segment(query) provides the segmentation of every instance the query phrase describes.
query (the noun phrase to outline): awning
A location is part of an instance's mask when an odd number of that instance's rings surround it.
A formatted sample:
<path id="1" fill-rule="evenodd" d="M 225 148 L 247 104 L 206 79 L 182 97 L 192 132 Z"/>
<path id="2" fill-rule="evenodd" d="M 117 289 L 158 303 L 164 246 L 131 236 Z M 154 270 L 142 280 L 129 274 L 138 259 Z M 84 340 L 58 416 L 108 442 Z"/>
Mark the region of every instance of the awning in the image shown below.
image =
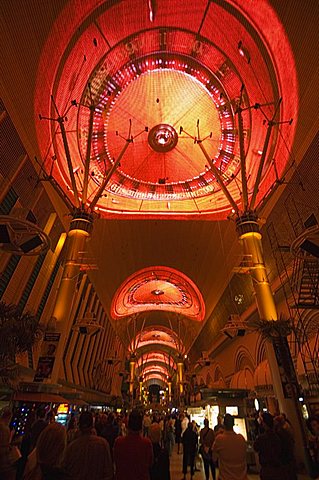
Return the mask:
<path id="1" fill-rule="evenodd" d="M 43 392 L 18 392 L 14 394 L 13 399 L 15 401 L 31 402 L 44 403 L 65 403 L 70 404 L 71 402 L 60 395 Z"/>
<path id="2" fill-rule="evenodd" d="M 79 406 L 86 406 L 90 404 L 85 401 L 81 399 L 73 398 L 74 399 L 70 398 L 68 399 L 68 403 L 73 404 Z"/>

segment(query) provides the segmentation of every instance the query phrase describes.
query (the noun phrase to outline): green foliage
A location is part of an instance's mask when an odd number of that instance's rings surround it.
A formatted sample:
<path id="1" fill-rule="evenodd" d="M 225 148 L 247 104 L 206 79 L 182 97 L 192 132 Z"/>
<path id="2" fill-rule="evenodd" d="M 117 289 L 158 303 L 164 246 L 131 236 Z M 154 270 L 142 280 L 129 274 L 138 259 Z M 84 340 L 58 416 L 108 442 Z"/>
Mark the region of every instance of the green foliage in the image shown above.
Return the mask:
<path id="1" fill-rule="evenodd" d="M 10 365 L 15 362 L 15 355 L 26 352 L 32 348 L 42 335 L 42 330 L 39 325 L 38 320 L 35 316 L 28 312 L 24 313 L 15 305 L 0 302 L 0 364 L 2 367 Z"/>
<path id="2" fill-rule="evenodd" d="M 289 336 L 292 332 L 293 328 L 291 320 L 282 318 L 275 321 L 263 320 L 260 319 L 248 322 L 250 329 L 257 332 L 261 334 L 264 339 L 271 341 L 275 337 L 285 337 Z"/>

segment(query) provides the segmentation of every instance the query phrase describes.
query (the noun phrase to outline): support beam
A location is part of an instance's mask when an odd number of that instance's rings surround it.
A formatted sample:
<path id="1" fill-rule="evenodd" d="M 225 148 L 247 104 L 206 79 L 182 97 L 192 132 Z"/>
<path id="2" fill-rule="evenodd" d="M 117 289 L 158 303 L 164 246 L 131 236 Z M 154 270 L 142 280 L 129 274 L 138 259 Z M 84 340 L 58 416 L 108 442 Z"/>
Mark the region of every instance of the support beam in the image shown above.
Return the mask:
<path id="1" fill-rule="evenodd" d="M 239 212 L 238 207 L 236 203 L 229 192 L 217 168 L 214 164 L 213 161 L 207 152 L 201 140 L 197 140 L 197 143 L 202 151 L 210 166 L 221 188 L 229 203 L 234 210 L 238 215 Z"/>
<path id="2" fill-rule="evenodd" d="M 274 125 L 274 124 L 271 120 L 268 124 L 267 132 L 260 161 L 257 173 L 253 192 L 250 203 L 249 209 L 253 211 L 255 207 L 256 198 L 258 193 L 263 169 L 270 140 L 272 129 Z"/>
<path id="3" fill-rule="evenodd" d="M 89 178 L 89 169 L 90 165 L 91 149 L 92 144 L 93 126 L 95 108 L 93 104 L 90 107 L 89 126 L 87 142 L 87 148 L 85 162 L 84 176 L 83 181 L 82 204 L 83 208 L 86 205 L 88 188 Z"/>
<path id="4" fill-rule="evenodd" d="M 63 143 L 65 151 L 68 168 L 70 178 L 74 196 L 74 201 L 76 209 L 77 208 L 79 208 L 79 197 L 75 178 L 73 170 L 73 166 L 70 152 L 65 129 L 63 117 L 59 117 L 58 120 L 60 126 Z"/>
<path id="5" fill-rule="evenodd" d="M 237 110 L 238 118 L 239 139 L 240 155 L 241 170 L 242 190 L 242 205 L 243 211 L 246 211 L 248 207 L 248 196 L 247 183 L 246 162 L 244 144 L 244 130 L 243 125 L 242 110 L 239 106 Z"/>
<path id="6" fill-rule="evenodd" d="M 107 173 L 104 179 L 92 201 L 90 206 L 91 210 L 92 211 L 93 211 L 96 205 L 107 185 L 113 174 L 119 165 L 121 160 L 125 153 L 127 148 L 128 148 L 129 144 L 133 142 L 132 138 L 128 138 L 130 139 L 127 139 L 125 144 L 118 158 L 114 163 Z"/>

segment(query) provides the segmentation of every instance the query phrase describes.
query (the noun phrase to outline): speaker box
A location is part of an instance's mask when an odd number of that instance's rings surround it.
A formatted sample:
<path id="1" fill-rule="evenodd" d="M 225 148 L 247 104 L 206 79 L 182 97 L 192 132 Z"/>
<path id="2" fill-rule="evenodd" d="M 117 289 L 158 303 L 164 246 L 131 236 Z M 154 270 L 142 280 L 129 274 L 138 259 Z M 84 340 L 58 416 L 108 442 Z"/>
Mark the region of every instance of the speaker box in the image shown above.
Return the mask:
<path id="1" fill-rule="evenodd" d="M 7 226 L 3 224 L 1 224 L 0 227 L 0 243 L 7 244 L 11 243 L 10 238 L 9 231 Z"/>
<path id="2" fill-rule="evenodd" d="M 319 246 L 313 242 L 309 240 L 305 240 L 300 246 L 301 249 L 312 255 L 317 258 L 319 258 Z"/>
<path id="3" fill-rule="evenodd" d="M 41 245 L 43 243 L 41 239 L 37 234 L 35 237 L 33 237 L 25 242 L 19 246 L 24 253 L 28 253 L 33 250 L 37 247 Z"/>

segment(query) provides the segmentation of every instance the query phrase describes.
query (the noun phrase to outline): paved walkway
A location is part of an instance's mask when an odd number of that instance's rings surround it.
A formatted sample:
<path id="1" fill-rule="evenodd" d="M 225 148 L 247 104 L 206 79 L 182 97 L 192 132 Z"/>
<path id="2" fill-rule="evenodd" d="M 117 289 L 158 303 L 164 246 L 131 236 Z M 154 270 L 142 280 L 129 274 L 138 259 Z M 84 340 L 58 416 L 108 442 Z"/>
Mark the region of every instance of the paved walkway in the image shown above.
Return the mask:
<path id="1" fill-rule="evenodd" d="M 172 457 L 170 462 L 171 480 L 180 480 L 183 478 L 182 467 L 182 455 L 177 453 L 177 447 L 175 444 Z M 197 463 L 197 467 L 201 471 L 195 472 L 194 480 L 205 480 L 205 477 L 201 459 Z M 249 480 L 260 480 L 259 475 L 253 474 L 248 475 Z M 300 480 L 311 480 L 309 476 L 305 475 L 301 475 L 297 477 Z M 190 479 L 190 473 L 187 474 L 187 480 Z M 218 474 L 217 477 L 218 480 Z"/>

